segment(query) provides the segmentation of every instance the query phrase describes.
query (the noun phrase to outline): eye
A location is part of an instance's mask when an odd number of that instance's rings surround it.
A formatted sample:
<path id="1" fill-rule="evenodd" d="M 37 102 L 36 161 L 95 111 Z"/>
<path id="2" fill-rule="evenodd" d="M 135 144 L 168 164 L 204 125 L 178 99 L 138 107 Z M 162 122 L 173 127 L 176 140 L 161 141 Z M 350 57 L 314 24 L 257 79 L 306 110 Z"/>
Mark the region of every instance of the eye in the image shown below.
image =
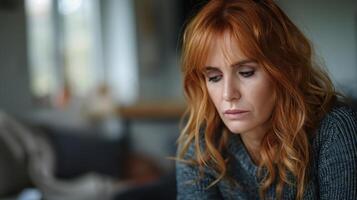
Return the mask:
<path id="1" fill-rule="evenodd" d="M 221 75 L 218 75 L 214 76 L 208 77 L 208 81 L 211 82 L 215 82 L 213 83 L 220 81 L 222 77 Z"/>
<path id="2" fill-rule="evenodd" d="M 255 71 L 254 73 L 254 70 L 250 70 L 252 71 L 243 71 L 239 72 L 240 75 L 246 78 L 251 77 L 253 74 L 254 76 Z"/>

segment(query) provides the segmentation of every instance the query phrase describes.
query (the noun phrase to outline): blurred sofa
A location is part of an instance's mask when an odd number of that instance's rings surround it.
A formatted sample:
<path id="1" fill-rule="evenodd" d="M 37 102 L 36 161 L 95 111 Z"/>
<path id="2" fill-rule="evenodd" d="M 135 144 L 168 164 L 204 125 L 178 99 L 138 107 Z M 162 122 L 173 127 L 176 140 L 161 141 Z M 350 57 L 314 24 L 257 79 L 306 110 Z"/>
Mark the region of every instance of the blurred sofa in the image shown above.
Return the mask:
<path id="1" fill-rule="evenodd" d="M 20 193 L 23 189 L 31 187 L 38 188 L 42 195 L 43 199 L 52 200 L 62 199 L 71 200 L 77 200 L 134 199 L 145 199 L 150 196 L 154 199 L 163 199 L 168 200 L 176 198 L 176 187 L 175 178 L 173 173 L 166 175 L 159 172 L 159 169 L 155 169 L 154 164 L 146 160 L 139 162 L 128 162 L 132 156 L 129 151 L 126 138 L 122 138 L 119 140 L 107 140 L 103 138 L 92 136 L 88 137 L 88 134 L 75 133 L 71 130 L 65 128 L 40 126 L 42 127 L 33 127 L 23 122 L 16 120 L 4 113 L 0 112 L 0 176 L 2 177 L 0 181 L 0 199 Z M 147 166 L 148 172 L 154 172 L 152 178 L 147 181 L 141 183 L 137 183 L 128 177 L 127 172 L 133 167 L 126 164 L 131 163 Z"/>

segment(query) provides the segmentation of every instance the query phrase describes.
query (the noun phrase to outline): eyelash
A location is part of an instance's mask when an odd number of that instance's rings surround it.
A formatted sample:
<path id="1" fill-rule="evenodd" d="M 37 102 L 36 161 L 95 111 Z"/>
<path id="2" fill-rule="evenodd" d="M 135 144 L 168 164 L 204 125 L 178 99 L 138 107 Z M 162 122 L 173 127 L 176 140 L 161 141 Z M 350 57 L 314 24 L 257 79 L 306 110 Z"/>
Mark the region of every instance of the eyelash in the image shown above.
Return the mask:
<path id="1" fill-rule="evenodd" d="M 251 71 L 239 72 L 239 74 L 246 78 L 251 77 L 253 74 L 254 76 L 255 71 L 253 70 Z"/>
<path id="2" fill-rule="evenodd" d="M 239 72 L 239 74 L 245 78 L 248 78 L 254 75 L 255 71 L 253 70 L 251 71 Z M 211 82 L 215 83 L 221 80 L 222 76 L 223 75 L 215 75 L 217 76 L 208 77 L 208 81 Z"/>
<path id="3" fill-rule="evenodd" d="M 214 82 L 214 83 L 219 81 L 220 80 L 222 76 L 220 75 L 216 75 L 218 76 L 208 77 L 208 81 L 210 82 Z"/>

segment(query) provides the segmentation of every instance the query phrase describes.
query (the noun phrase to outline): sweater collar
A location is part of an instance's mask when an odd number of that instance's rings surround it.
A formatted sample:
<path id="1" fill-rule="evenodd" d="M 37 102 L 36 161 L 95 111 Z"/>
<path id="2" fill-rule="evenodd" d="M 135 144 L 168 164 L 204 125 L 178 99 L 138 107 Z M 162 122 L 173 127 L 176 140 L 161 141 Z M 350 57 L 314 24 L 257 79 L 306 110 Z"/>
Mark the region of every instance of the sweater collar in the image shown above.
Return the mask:
<path id="1" fill-rule="evenodd" d="M 257 174 L 258 166 L 255 165 L 250 156 L 239 134 L 235 134 L 231 133 L 228 144 L 228 151 L 242 166 L 248 173 L 254 176 L 258 175 Z"/>

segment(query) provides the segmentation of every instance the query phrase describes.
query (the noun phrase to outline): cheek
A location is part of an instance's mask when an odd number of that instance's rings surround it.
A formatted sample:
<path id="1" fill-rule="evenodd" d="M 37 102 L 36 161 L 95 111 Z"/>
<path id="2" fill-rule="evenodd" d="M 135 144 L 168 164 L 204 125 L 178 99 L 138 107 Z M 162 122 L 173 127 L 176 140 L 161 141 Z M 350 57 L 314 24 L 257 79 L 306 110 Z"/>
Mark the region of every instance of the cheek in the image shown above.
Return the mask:
<path id="1" fill-rule="evenodd" d="M 215 106 L 218 110 L 219 109 L 220 99 L 221 94 L 220 93 L 220 89 L 218 87 L 214 87 L 214 86 L 206 84 L 207 90 L 207 91 L 212 102 Z"/>
<path id="2" fill-rule="evenodd" d="M 255 86 L 254 91 L 252 88 L 250 98 L 251 99 L 253 103 L 255 108 L 259 111 L 259 114 L 264 115 L 270 115 L 275 104 L 275 93 L 271 82 L 266 80 Z"/>

